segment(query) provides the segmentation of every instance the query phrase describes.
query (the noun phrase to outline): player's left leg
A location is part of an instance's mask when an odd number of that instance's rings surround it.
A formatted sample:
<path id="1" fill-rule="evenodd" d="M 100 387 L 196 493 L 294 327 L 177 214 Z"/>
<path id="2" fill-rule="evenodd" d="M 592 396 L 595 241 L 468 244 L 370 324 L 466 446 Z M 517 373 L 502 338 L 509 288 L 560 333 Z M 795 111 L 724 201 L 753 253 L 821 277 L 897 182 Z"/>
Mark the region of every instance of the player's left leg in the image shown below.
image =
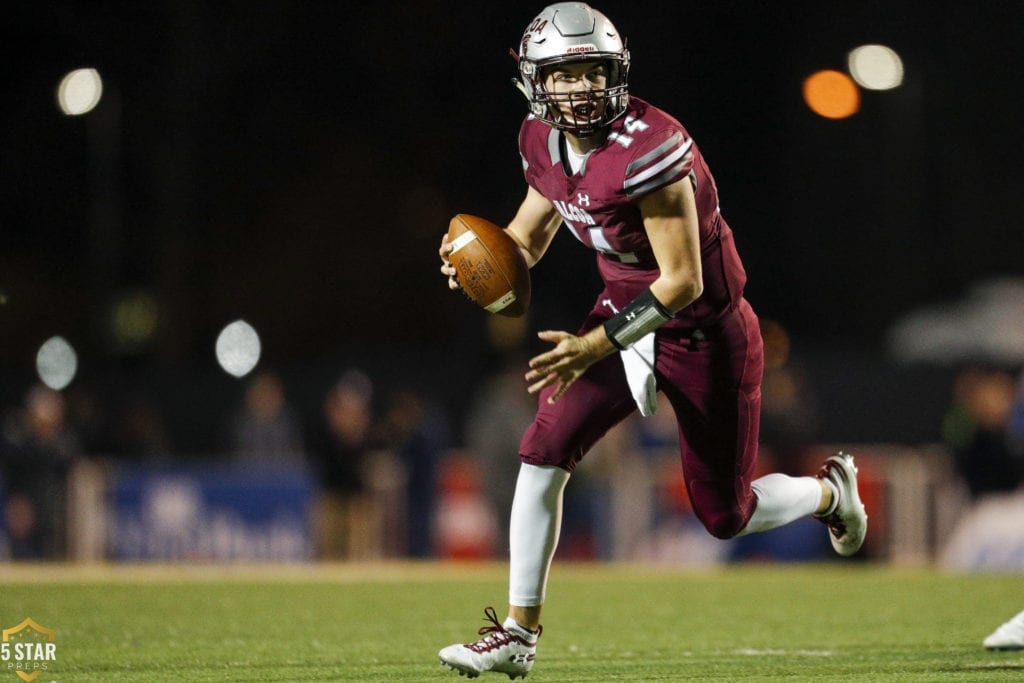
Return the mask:
<path id="1" fill-rule="evenodd" d="M 746 304 L 728 314 L 714 327 L 686 333 L 673 330 L 660 331 L 656 360 L 659 386 L 672 406 L 678 423 L 683 474 L 694 513 L 712 536 L 725 539 L 733 537 L 746 527 L 757 506 L 757 499 L 751 484 L 756 464 L 760 419 L 760 388 L 763 371 L 762 343 L 756 317 Z"/>
<path id="2" fill-rule="evenodd" d="M 723 538 L 773 529 L 809 515 L 817 515 L 829 525 L 833 545 L 840 554 L 853 554 L 863 541 L 867 521 L 856 490 L 856 471 L 849 456 L 832 456 L 818 477 L 793 477 L 775 473 L 752 481 L 757 457 L 763 365 L 763 347 L 756 315 L 745 301 L 717 327 L 696 339 L 685 339 L 659 350 L 658 370 L 669 380 L 662 385 L 679 419 L 683 470 L 695 513 L 712 535 Z"/>
<path id="3" fill-rule="evenodd" d="M 750 485 L 757 500 L 755 509 L 746 525 L 737 535 L 739 536 L 766 531 L 785 525 L 812 514 L 821 514 L 826 512 L 833 496 L 830 488 L 820 480 L 814 477 L 795 477 L 773 472 L 754 481 Z"/>

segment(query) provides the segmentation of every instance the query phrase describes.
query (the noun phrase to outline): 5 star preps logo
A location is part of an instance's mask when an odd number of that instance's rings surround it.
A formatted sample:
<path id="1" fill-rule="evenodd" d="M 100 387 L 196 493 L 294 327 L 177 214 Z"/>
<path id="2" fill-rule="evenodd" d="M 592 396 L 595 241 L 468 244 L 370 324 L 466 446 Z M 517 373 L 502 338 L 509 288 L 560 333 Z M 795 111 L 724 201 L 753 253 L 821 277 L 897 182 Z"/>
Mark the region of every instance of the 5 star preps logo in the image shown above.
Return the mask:
<path id="1" fill-rule="evenodd" d="M 0 669 L 15 673 L 23 681 L 30 682 L 34 680 L 42 673 L 49 670 L 56 659 L 55 631 L 42 626 L 30 618 L 26 619 L 13 628 L 3 629 L 0 644 Z"/>

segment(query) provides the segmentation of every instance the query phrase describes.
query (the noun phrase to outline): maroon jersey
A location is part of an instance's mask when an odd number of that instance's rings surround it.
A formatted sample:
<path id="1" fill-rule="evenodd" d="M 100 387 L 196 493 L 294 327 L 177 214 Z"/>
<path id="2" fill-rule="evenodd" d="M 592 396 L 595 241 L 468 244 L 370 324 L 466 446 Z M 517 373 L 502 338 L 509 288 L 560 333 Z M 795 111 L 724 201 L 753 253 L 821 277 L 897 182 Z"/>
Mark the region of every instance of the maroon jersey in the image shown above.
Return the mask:
<path id="1" fill-rule="evenodd" d="M 638 203 L 643 196 L 688 176 L 694 185 L 698 215 L 704 290 L 701 298 L 679 312 L 665 327 L 693 328 L 714 323 L 739 303 L 746 277 L 729 228 L 719 210 L 716 184 L 697 146 L 683 126 L 670 115 L 638 98 L 631 97 L 626 114 L 613 123 L 605 144 L 589 154 L 576 174 L 570 171 L 563 134 L 530 115 L 521 126 L 519 144 L 527 183 L 553 203 L 574 235 L 587 246 L 597 251 L 597 265 L 613 305 L 620 310 L 658 277 L 658 267 L 645 231 Z"/>
<path id="2" fill-rule="evenodd" d="M 607 140 L 585 159 L 577 172 L 571 172 L 563 134 L 530 116 L 520 130 L 520 147 L 527 183 L 551 201 L 577 239 L 597 251 L 597 265 L 606 286 L 579 331 L 583 333 L 623 308 L 658 277 L 658 267 L 642 221 L 639 202 L 645 195 L 688 177 L 695 188 L 704 290 L 702 296 L 657 330 L 655 365 L 657 385 L 672 405 L 679 427 L 682 467 L 694 512 L 712 534 L 726 539 L 744 528 L 757 503 L 750 485 L 756 465 L 763 363 L 762 344 L 756 313 L 741 296 L 746 277 L 729 228 L 719 211 L 716 185 L 694 141 L 676 119 L 632 96 L 625 115 L 612 124 Z M 559 466 L 571 472 L 587 451 L 613 426 L 637 409 L 620 360 L 613 354 L 590 366 L 554 405 L 547 401 L 557 388 L 552 385 L 541 391 L 537 416 L 520 443 L 520 457 L 526 464 Z M 705 334 L 692 334 L 697 327 Z"/>

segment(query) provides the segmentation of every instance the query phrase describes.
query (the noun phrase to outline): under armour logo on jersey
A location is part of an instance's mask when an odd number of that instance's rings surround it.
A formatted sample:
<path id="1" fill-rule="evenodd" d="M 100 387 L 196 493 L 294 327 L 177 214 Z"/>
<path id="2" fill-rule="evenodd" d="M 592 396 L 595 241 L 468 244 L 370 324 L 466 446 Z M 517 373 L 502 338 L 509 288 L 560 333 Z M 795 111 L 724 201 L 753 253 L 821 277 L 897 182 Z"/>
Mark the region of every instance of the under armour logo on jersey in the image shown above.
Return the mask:
<path id="1" fill-rule="evenodd" d="M 588 194 L 578 193 L 577 196 L 578 200 L 578 204 L 582 206 L 588 206 L 589 208 L 590 203 L 590 199 Z"/>

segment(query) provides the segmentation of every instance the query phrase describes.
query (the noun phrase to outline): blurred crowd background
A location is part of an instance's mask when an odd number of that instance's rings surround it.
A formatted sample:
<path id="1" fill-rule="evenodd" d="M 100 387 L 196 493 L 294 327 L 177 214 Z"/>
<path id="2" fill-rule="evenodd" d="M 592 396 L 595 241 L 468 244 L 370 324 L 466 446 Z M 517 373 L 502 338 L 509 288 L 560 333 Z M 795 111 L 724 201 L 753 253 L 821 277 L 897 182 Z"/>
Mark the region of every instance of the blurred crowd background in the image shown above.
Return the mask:
<path id="1" fill-rule="evenodd" d="M 448 290 L 437 270 L 437 244 L 455 212 L 508 221 L 524 192 L 515 136 L 525 111 L 509 53 L 541 5 L 382 1 L 354 9 L 332 2 L 20 3 L 0 28 L 7 102 L 0 110 L 0 558 L 277 559 L 500 556 L 517 461 L 516 444 L 533 411 L 521 377 L 538 329 L 574 329 L 599 289 L 590 254 L 564 234 L 533 273 L 534 307 L 522 320 L 489 316 Z M 770 363 L 764 389 L 763 466 L 804 475 L 834 447 L 861 453 L 874 531 L 863 557 L 933 561 L 973 567 L 1024 567 L 1020 486 L 1024 470 L 1024 238 L 1017 130 L 1022 101 L 1021 3 L 895 3 L 595 2 L 627 37 L 633 60 L 630 91 L 672 112 L 689 130 L 708 159 L 748 271 L 747 296 L 763 318 Z M 576 557 L 705 562 L 746 558 L 819 559 L 828 553 L 821 530 L 798 525 L 760 542 L 710 543 L 692 526 L 665 409 L 661 417 L 627 422 L 586 459 L 571 485 L 562 553 Z M 849 50 L 873 42 L 896 50 L 906 71 L 899 88 L 861 92 L 856 113 L 840 120 L 818 116 L 800 96 L 804 79 L 823 68 L 844 71 Z M 237 376 L 222 369 L 214 350 L 219 331 L 234 320 L 246 320 L 260 335 L 256 365 Z M 77 117 L 61 113 L 54 93 L 64 74 L 87 66 L 102 75 L 103 92 L 95 108 Z M 75 372 L 59 389 L 40 381 L 39 349 L 56 336 L 75 349 Z"/>

